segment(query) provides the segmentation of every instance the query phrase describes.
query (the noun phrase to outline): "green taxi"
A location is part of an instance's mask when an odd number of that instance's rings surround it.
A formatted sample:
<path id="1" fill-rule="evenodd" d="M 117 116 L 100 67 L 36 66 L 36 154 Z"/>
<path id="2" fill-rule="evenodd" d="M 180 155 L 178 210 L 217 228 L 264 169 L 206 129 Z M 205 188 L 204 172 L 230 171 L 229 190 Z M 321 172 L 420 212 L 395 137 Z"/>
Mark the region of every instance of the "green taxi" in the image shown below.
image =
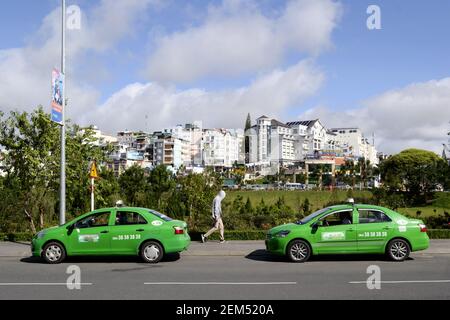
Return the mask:
<path id="1" fill-rule="evenodd" d="M 164 254 L 180 252 L 187 249 L 190 244 L 190 238 L 187 231 L 187 225 L 184 221 L 175 220 L 154 210 L 144 208 L 128 207 L 116 207 L 99 209 L 85 214 L 61 226 L 42 230 L 33 237 L 31 247 L 32 255 L 41 257 L 47 262 L 53 264 L 60 263 L 68 256 L 93 255 L 139 255 L 146 263 L 157 263 L 163 258 Z"/>
<path id="2" fill-rule="evenodd" d="M 429 240 L 426 227 L 421 220 L 410 219 L 392 210 L 379 206 L 351 203 L 327 207 L 317 211 L 295 223 L 290 223 L 275 227 L 268 231 L 266 239 L 266 248 L 269 252 L 280 255 L 286 255 L 292 262 L 306 262 L 312 255 L 335 254 L 386 254 L 391 260 L 402 261 L 408 258 L 411 251 L 423 250 L 429 248 Z"/>

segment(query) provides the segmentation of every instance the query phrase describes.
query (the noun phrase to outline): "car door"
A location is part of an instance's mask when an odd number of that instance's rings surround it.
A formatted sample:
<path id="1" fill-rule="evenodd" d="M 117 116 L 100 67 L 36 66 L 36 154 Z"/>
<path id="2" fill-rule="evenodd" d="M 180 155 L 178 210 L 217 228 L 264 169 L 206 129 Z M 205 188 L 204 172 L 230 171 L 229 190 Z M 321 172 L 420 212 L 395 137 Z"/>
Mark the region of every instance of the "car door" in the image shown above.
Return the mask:
<path id="1" fill-rule="evenodd" d="M 96 212 L 83 218 L 76 222 L 74 228 L 69 236 L 70 248 L 70 252 L 73 254 L 107 254 L 110 249 L 110 242 L 109 225 L 111 217 L 111 211 L 102 211 L 100 212 Z"/>
<path id="2" fill-rule="evenodd" d="M 395 226 L 391 219 L 382 210 L 363 208 L 359 208 L 358 211 L 357 237 L 358 247 L 358 251 L 362 253 L 364 252 L 369 253 L 383 253 L 386 241 L 391 238 L 395 228 Z"/>
<path id="3" fill-rule="evenodd" d="M 122 209 L 118 209 L 115 213 L 114 225 L 111 228 L 111 249 L 114 253 L 121 254 L 133 254 L 137 252 L 137 249 L 142 241 L 143 234 L 150 228 L 148 222 L 145 218 L 138 210 Z"/>
<path id="4" fill-rule="evenodd" d="M 350 253 L 357 252 L 356 225 L 353 223 L 354 219 L 354 214 L 352 209 L 345 209 L 332 212 L 319 219 L 322 225 L 318 226 L 315 233 L 315 249 L 317 253 L 322 254 L 326 253 L 329 254 Z M 345 217 L 349 218 L 344 221 Z"/>

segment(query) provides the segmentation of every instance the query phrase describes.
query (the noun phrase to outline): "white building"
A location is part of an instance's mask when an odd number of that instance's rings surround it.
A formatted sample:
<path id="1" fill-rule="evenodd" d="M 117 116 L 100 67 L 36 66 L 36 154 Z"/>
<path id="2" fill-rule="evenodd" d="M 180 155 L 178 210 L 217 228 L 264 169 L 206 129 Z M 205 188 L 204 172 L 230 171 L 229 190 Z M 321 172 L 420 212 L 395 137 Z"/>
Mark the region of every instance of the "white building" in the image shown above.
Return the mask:
<path id="1" fill-rule="evenodd" d="M 295 145 L 296 147 L 295 156 L 295 160 L 302 160 L 310 156 L 314 156 L 318 152 L 326 149 L 330 146 L 329 141 L 330 136 L 327 134 L 327 130 L 325 128 L 319 120 L 318 118 L 314 120 L 307 120 L 303 121 L 287 122 L 287 126 L 291 128 L 296 141 Z"/>
<path id="2" fill-rule="evenodd" d="M 344 151 L 345 155 L 357 158 L 361 158 L 362 157 L 370 161 L 371 164 L 375 165 L 379 163 L 377 155 L 377 151 L 374 145 L 369 142 L 369 140 L 364 137 L 360 129 L 355 127 L 350 128 L 333 128 L 329 130 L 335 134 L 336 134 L 336 140 L 340 145 Z"/>
<path id="3" fill-rule="evenodd" d="M 249 138 L 249 160 L 250 164 L 260 165 L 277 166 L 281 163 L 288 163 L 294 161 L 296 156 L 295 148 L 296 140 L 293 133 L 293 128 L 276 120 L 263 116 L 255 120 L 258 122 L 245 133 Z"/>
<path id="4" fill-rule="evenodd" d="M 183 125 L 178 125 L 174 127 L 170 128 L 164 129 L 164 133 L 170 133 L 176 138 L 183 140 L 187 145 L 190 160 L 184 164 L 187 166 L 201 166 L 203 162 L 203 156 L 202 135 L 203 137 L 202 122 L 200 121 L 193 121 L 195 122 Z"/>
<path id="5" fill-rule="evenodd" d="M 212 129 L 203 130 L 203 157 L 205 166 L 224 167 L 232 167 L 234 163 L 244 163 L 244 135 L 242 130 Z"/>

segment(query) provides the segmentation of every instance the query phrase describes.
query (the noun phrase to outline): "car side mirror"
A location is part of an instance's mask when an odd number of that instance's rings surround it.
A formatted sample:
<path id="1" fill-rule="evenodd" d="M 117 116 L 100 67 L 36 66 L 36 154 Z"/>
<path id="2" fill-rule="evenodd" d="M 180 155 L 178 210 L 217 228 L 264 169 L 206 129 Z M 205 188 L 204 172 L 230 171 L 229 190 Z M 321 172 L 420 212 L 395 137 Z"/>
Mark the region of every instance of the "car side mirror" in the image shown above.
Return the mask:
<path id="1" fill-rule="evenodd" d="M 312 228 L 317 229 L 319 227 L 323 226 L 323 221 L 316 221 L 316 222 L 312 224 Z"/>
<path id="2" fill-rule="evenodd" d="M 75 227 L 76 223 L 74 223 L 66 227 L 66 228 L 68 231 L 69 236 L 73 231 Z"/>

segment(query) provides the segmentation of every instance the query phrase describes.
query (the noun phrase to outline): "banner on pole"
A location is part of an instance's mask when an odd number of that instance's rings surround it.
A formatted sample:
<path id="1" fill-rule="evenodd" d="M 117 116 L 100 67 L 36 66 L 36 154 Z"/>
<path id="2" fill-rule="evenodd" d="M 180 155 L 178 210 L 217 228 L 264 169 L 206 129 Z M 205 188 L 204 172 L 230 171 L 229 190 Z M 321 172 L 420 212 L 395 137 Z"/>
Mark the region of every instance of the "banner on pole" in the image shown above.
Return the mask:
<path id="1" fill-rule="evenodd" d="M 63 101 L 64 79 L 64 75 L 58 69 L 53 69 L 52 74 L 52 100 L 51 104 L 52 108 L 51 115 L 51 120 L 63 126 L 62 111 L 63 113 Z"/>

